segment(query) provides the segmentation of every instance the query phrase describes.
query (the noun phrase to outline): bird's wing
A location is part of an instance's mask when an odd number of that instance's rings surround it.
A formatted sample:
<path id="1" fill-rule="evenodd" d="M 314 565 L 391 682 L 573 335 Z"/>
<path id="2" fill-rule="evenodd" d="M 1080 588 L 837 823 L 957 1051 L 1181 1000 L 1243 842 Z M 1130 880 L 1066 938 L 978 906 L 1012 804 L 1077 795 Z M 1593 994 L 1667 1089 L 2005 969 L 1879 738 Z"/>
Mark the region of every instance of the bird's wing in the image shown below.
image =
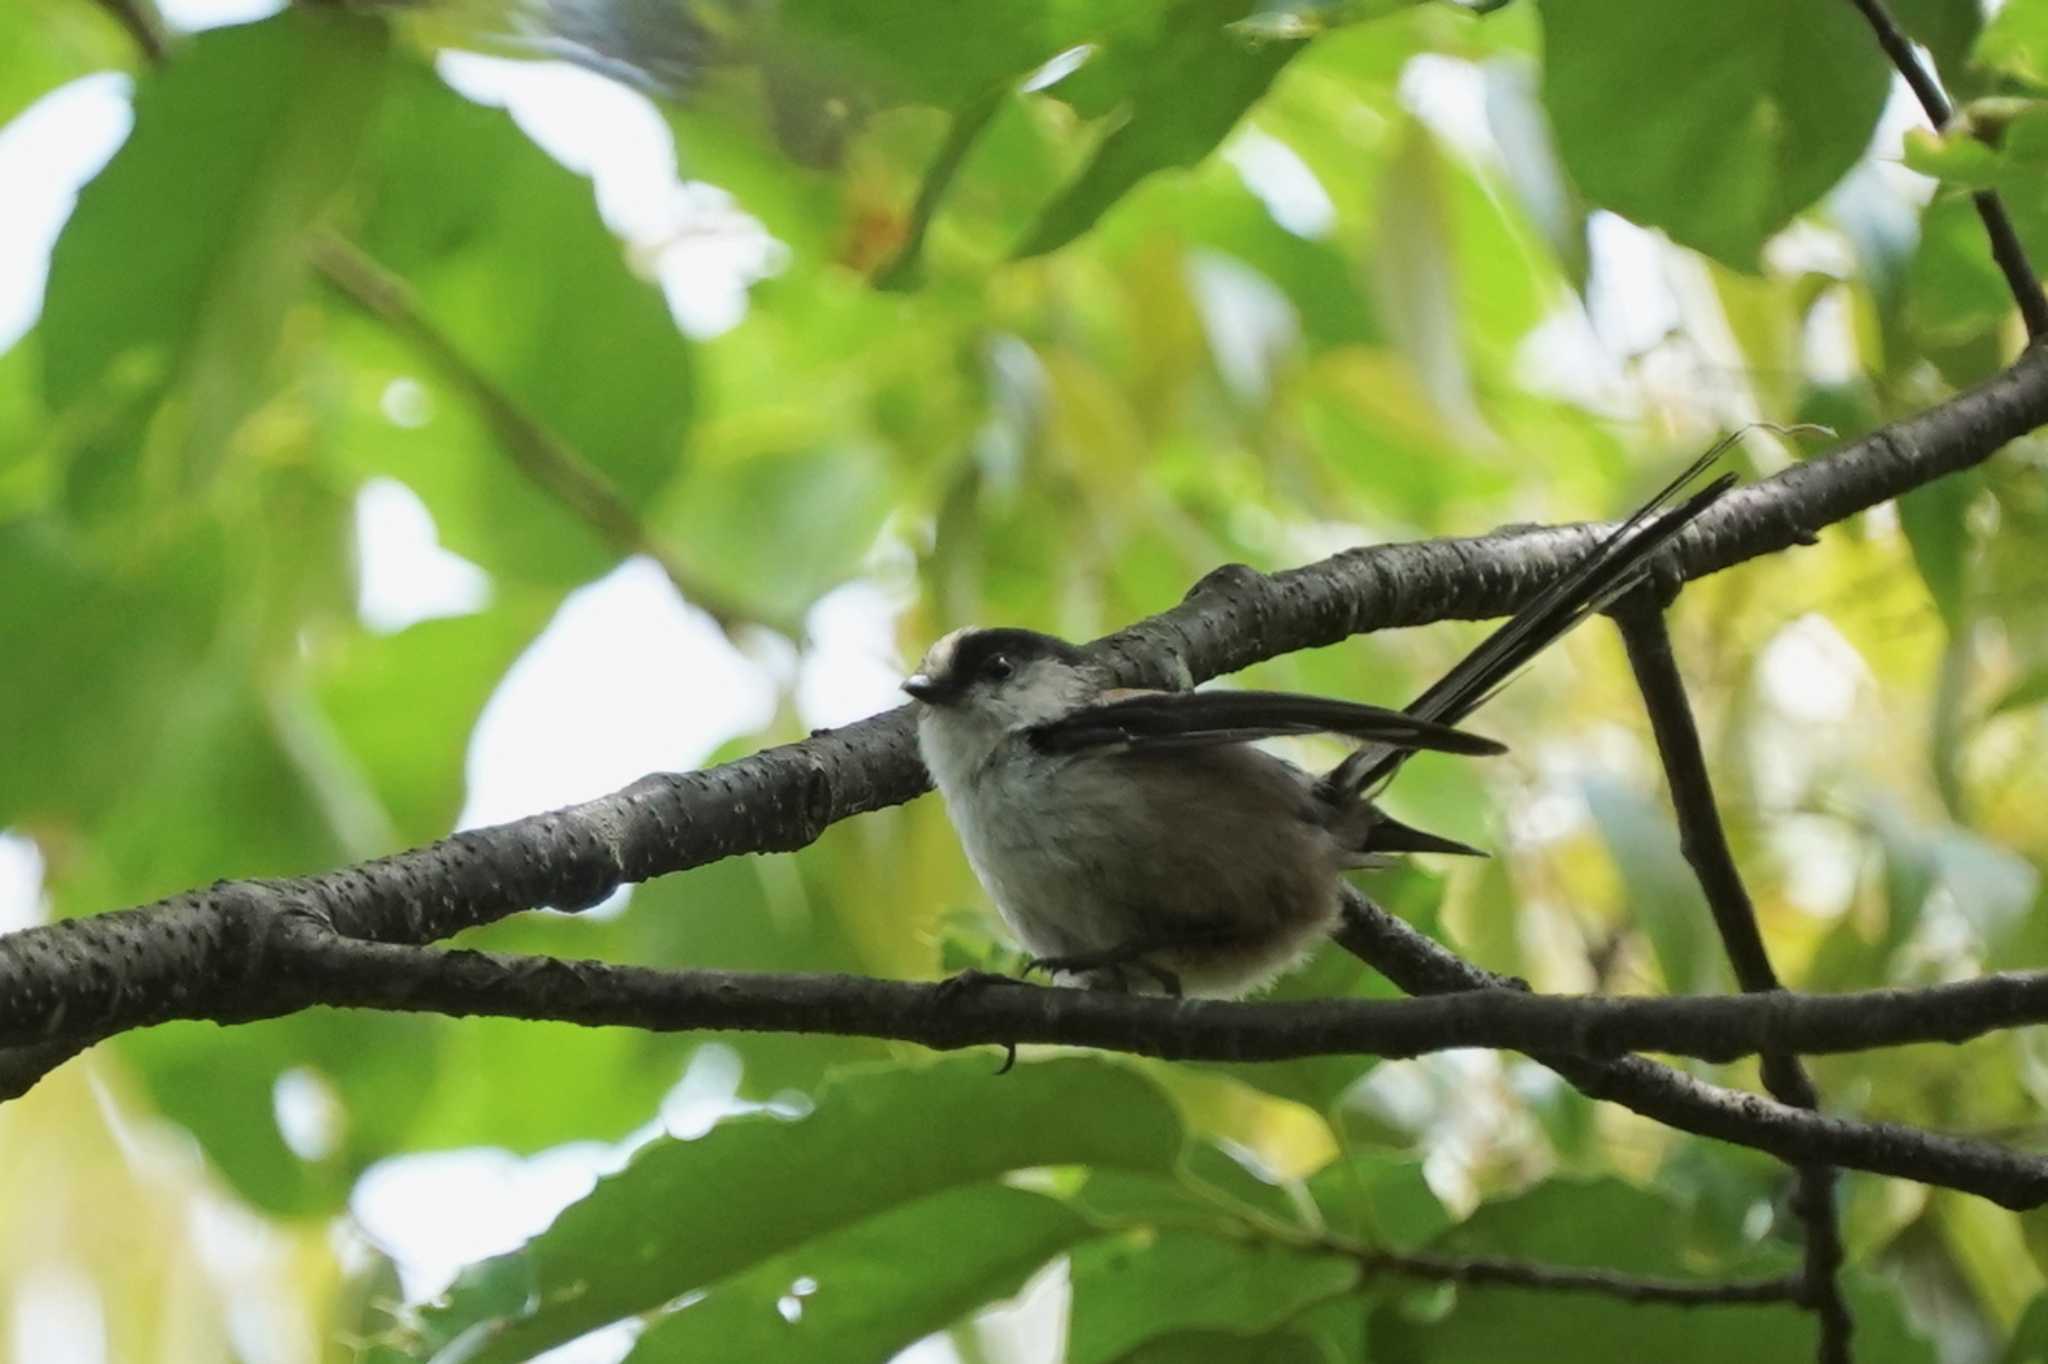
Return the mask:
<path id="1" fill-rule="evenodd" d="M 1107 700 L 1031 728 L 1029 738 L 1041 752 L 1068 753 L 1111 747 L 1127 750 L 1155 750 L 1209 746 L 1285 736 L 1337 733 L 1403 750 L 1424 749 L 1471 755 L 1490 755 L 1506 751 L 1498 742 L 1436 722 L 1382 707 L 1290 693 L 1237 690 L 1189 692 L 1117 692 Z"/>

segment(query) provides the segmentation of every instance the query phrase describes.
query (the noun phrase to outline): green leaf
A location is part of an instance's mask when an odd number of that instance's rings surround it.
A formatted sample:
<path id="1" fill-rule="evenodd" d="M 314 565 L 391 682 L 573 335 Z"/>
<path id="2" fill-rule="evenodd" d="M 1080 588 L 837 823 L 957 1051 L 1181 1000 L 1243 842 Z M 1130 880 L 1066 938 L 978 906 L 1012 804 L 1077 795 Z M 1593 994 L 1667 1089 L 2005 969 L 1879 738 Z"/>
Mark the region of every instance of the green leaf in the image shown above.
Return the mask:
<path id="1" fill-rule="evenodd" d="M 1230 25 L 1246 9 L 1241 0 L 1181 0 L 1148 42 L 1122 44 L 1082 68 L 1081 73 L 1051 87 L 1050 94 L 1067 100 L 1084 113 L 1101 113 L 1099 91 L 1114 90 L 1124 119 L 1104 140 L 1082 172 L 1043 213 L 1014 253 L 1020 258 L 1049 253 L 1081 236 L 1128 190 L 1156 170 L 1193 165 L 1211 152 L 1304 44 L 1299 39 L 1251 37 Z"/>
<path id="2" fill-rule="evenodd" d="M 1302 1213 L 1296 1199 L 1301 1187 L 1295 1181 L 1283 1181 L 1261 1167 L 1251 1152 L 1234 1149 L 1213 1141 L 1194 1141 L 1183 1156 L 1184 1177 L 1191 1186 L 1222 1198 L 1237 1207 L 1253 1210 L 1265 1218 L 1282 1223 L 1299 1222 Z"/>
<path id="3" fill-rule="evenodd" d="M 1056 1199 L 998 1185 L 975 1185 L 934 1194 L 815 1240 L 712 1288 L 707 1296 L 655 1322 L 628 1355 L 629 1364 L 680 1364 L 714 1358 L 803 1360 L 810 1364 L 883 1364 L 901 1350 L 985 1303 L 1012 1295 L 1047 1259 L 1096 1232 L 1092 1225 Z"/>
<path id="4" fill-rule="evenodd" d="M 1299 316 L 1305 337 L 1316 345 L 1377 344 L 1385 339 L 1375 302 L 1338 246 L 1330 241 L 1305 239 L 1275 222 L 1266 205 L 1250 193 L 1236 170 L 1213 160 L 1185 181 L 1173 207 L 1175 225 L 1191 243 L 1210 247 L 1250 266 L 1285 294 Z M 1127 244 L 1134 252 L 1157 248 L 1146 222 L 1143 239 Z"/>
<path id="5" fill-rule="evenodd" d="M 2029 108 L 2012 118 L 1994 147 L 1974 142 L 1944 148 L 1930 166 L 1953 181 L 1922 214 L 1921 240 L 1908 266 L 1905 319 L 1912 334 L 1954 383 L 1971 382 L 2004 362 L 2004 347 L 1996 332 L 2008 322 L 2014 306 L 2009 286 L 1991 255 L 1983 225 L 1968 189 L 1997 189 L 2024 249 L 2036 261 L 2048 247 L 2048 108 Z"/>
<path id="6" fill-rule="evenodd" d="M 1563 163 L 1590 200 L 1741 269 L 1755 270 L 1761 243 L 1832 186 L 1863 155 L 1889 90 L 1892 73 L 1851 5 L 1790 6 L 1775 0 L 1735 0 L 1690 11 L 1680 24 L 1660 7 L 1628 0 L 1543 0 L 1545 66 L 1543 88 Z"/>
<path id="7" fill-rule="evenodd" d="M 1957 78 L 1967 76 L 1964 68 L 1985 24 L 1983 0 L 1890 0 L 1889 9 L 1903 30 L 1934 57 L 1938 71 L 1953 91 L 1957 89 Z"/>
<path id="8" fill-rule="evenodd" d="M 1459 306 L 1456 258 L 1449 181 L 1453 175 L 1426 129 L 1410 122 L 1390 163 L 1380 197 L 1381 211 L 1373 259 L 1390 326 L 1421 385 L 1453 437 L 1477 438 L 1484 429 L 1472 389 L 1462 330 L 1466 318 Z"/>
<path id="9" fill-rule="evenodd" d="M 712 464 L 700 462 L 651 513 L 650 521 L 674 544 L 693 577 L 770 619 L 795 620 L 818 596 L 855 575 L 894 504 L 895 485 L 882 452 L 867 444 L 847 441 L 816 449 L 765 452 Z"/>
<path id="10" fill-rule="evenodd" d="M 626 934 L 623 958 L 652 965 L 743 970 L 869 972 L 884 974 L 861 950 L 851 912 L 864 892 L 860 881 L 875 865 L 872 854 L 858 857 L 853 868 L 833 863 L 831 838 L 794 856 L 737 856 L 638 886 L 623 924 Z M 727 1034 L 718 1039 L 742 1058 L 741 1096 L 764 1101 L 787 1091 L 814 1092 L 829 1072 L 856 1062 L 873 1063 L 890 1055 L 888 1045 L 872 1039 L 801 1034 Z M 886 906 L 888 930 L 900 934 L 904 907 L 899 885 L 883 875 L 871 894 Z"/>
<path id="11" fill-rule="evenodd" d="M 425 324 L 491 385 L 594 469 L 632 507 L 641 507 L 682 468 L 694 394 L 692 348 L 676 327 L 658 287 L 630 270 L 624 248 L 600 220 L 589 181 L 557 164 L 522 134 L 504 111 L 471 105 L 421 68 L 396 68 L 367 162 L 357 238 L 369 255 L 410 284 Z M 413 488 L 432 509 L 444 543 L 501 578 L 562 587 L 596 575 L 619 556 L 616 548 L 522 473 L 518 456 L 479 408 L 479 394 L 421 350 L 384 334 L 385 323 L 354 318 L 340 335 L 361 378 L 346 457 L 354 472 L 389 474 Z M 378 409 L 392 380 L 409 379 L 425 392 L 425 419 L 401 425 Z"/>
<path id="12" fill-rule="evenodd" d="M 1331 1364 L 1331 1357 L 1310 1337 L 1287 1330 L 1252 1336 L 1225 1331 L 1183 1331 L 1157 1336 L 1121 1357 L 1118 1364 Z"/>
<path id="13" fill-rule="evenodd" d="M 1920 243 L 1907 268 L 1906 321 L 1919 340 L 1929 346 L 1954 346 L 1987 333 L 2008 315 L 2013 305 L 2011 295 L 1986 245 L 1982 224 L 1967 193 L 1945 192 L 1923 212 Z"/>
<path id="14" fill-rule="evenodd" d="M 1071 1263 L 1073 1301 L 1066 1358 L 1069 1364 L 1095 1364 L 1120 1359 L 1154 1338 L 1194 1328 L 1259 1334 L 1281 1324 L 1309 1305 L 1353 1290 L 1361 1271 L 1352 1260 L 1269 1244 L 1176 1230 L 1162 1230 L 1089 1243 L 1074 1250 Z"/>
<path id="15" fill-rule="evenodd" d="M 422 1015 L 319 1011 L 224 1030 L 210 1023 L 177 1023 L 123 1035 L 115 1042 L 124 1060 L 140 1077 L 157 1111 L 193 1134 L 212 1166 L 242 1198 L 277 1216 L 330 1216 L 344 1209 L 356 1177 L 371 1163 L 404 1148 L 412 1120 L 435 1089 L 447 1021 Z M 336 1099 L 331 1150 L 301 1153 L 287 1144 L 276 1119 L 278 1081 L 291 1071 L 306 1071 Z"/>
<path id="16" fill-rule="evenodd" d="M 2048 0 L 2009 0 L 1983 29 L 1974 49 L 1974 59 L 1980 64 L 2039 88 L 2048 89 Z"/>
<path id="17" fill-rule="evenodd" d="M 1452 1225 L 1452 1217 L 1429 1187 L 1419 1158 L 1362 1150 L 1330 1164 L 1309 1180 L 1309 1192 L 1330 1226 L 1341 1234 L 1376 1247 L 1401 1251 L 1414 1250 L 1435 1239 Z"/>
<path id="18" fill-rule="evenodd" d="M 887 1055 L 885 1044 L 869 1039 L 774 1033 L 658 1033 L 479 1017 L 450 1030 L 441 1080 L 412 1138 L 422 1148 L 492 1145 L 527 1153 L 574 1140 L 623 1140 L 656 1118 L 661 1103 L 707 1043 L 738 1058 L 737 1097 L 764 1103 L 793 1091 L 811 1093 L 832 1068 Z M 840 938 L 836 907 L 825 897 L 790 905 L 790 862 L 786 857 L 733 857 L 635 887 L 624 913 L 613 919 L 545 913 L 519 914 L 466 935 L 464 945 L 492 951 L 679 967 L 801 971 L 859 971 L 861 963 Z M 536 1091 L 551 1096 L 546 1104 L 531 1101 Z"/>
<path id="19" fill-rule="evenodd" d="M 294 9 L 260 23 L 202 33 L 172 62 L 139 82 L 134 132 L 102 173 L 88 184 L 52 255 L 47 304 L 41 326 L 45 394 L 53 411 L 139 393 L 160 404 L 147 453 L 125 452 L 129 460 L 163 459 L 150 485 L 165 495 L 190 488 L 220 467 L 237 426 L 275 386 L 285 317 L 303 285 L 306 235 L 349 171 L 381 85 L 386 32 L 379 21 L 331 9 Z"/>
<path id="20" fill-rule="evenodd" d="M 317 782 L 289 741 L 278 698 L 261 695 L 225 665 L 193 678 L 180 696 L 153 717 L 161 730 L 143 755 L 130 755 L 130 768 L 98 828 L 98 850 L 102 860 L 93 891 L 114 905 L 146 902 L 216 878 L 305 874 L 348 861 L 348 851 Z"/>
<path id="21" fill-rule="evenodd" d="M 1898 498 L 1899 517 L 1915 564 L 1952 638 L 1960 634 L 1966 623 L 1966 599 L 1971 538 L 1966 514 L 1982 488 L 1981 480 L 1966 471 L 1914 490 Z"/>
<path id="22" fill-rule="evenodd" d="M 1609 1298 L 1492 1287 L 1461 1291 L 1452 1310 L 1440 1321 L 1424 1325 L 1388 1308 L 1374 1314 L 1369 1327 L 1376 1364 L 1493 1364 L 1512 1359 L 1571 1359 L 1577 1364 L 1637 1364 L 1646 1359 L 1740 1359 L 1749 1364 L 1802 1364 L 1815 1358 L 1817 1332 L 1812 1316 L 1789 1305 L 1695 1307 L 1628 1303 Z M 1874 1364 L 1934 1364 L 1933 1347 L 1912 1334 L 1888 1290 L 1867 1288 L 1852 1297 L 1852 1315 L 1857 1318 L 1856 1359 Z"/>
<path id="23" fill-rule="evenodd" d="M 2023 676 L 1998 697 L 1987 709 L 1987 715 L 1998 715 L 2009 711 L 2029 709 L 2048 701 L 2048 669 L 2037 669 Z"/>
<path id="24" fill-rule="evenodd" d="M 1680 1208 L 1671 1200 L 1615 1179 L 1553 1178 L 1522 1194 L 1489 1202 L 1438 1240 L 1433 1249 L 1441 1253 L 1509 1256 L 1583 1268 L 1612 1268 L 1640 1274 L 1703 1278 L 1699 1249 L 1688 1244 Z"/>
<path id="25" fill-rule="evenodd" d="M 2000 1357 L 1999 1364 L 2048 1364 L 2048 1293 L 2035 1298 L 2028 1306 L 2013 1330 L 2005 1351 Z"/>
<path id="26" fill-rule="evenodd" d="M 957 110 L 1021 79 L 1063 51 L 1104 37 L 1109 29 L 1130 19 L 1120 11 L 1159 9 L 1159 0 L 1132 6 L 1128 0 L 993 0 L 966 7 L 937 0 L 900 0 L 881 6 L 848 6 L 835 0 L 789 0 L 778 8 L 770 42 L 780 46 L 775 62 L 801 68 L 822 84 L 854 86 L 879 104 L 916 103 Z"/>
<path id="27" fill-rule="evenodd" d="M 106 561 L 88 553 L 75 539 L 45 520 L 0 526 L 0 581 L 35 584 L 35 591 L 0 592 L 0 687 L 17 713 L 35 721 L 11 727 L 10 761 L 0 764 L 0 825 L 91 820 L 132 786 L 135 770 L 162 739 L 164 713 L 199 677 L 224 612 L 229 585 L 226 547 L 210 525 Z"/>
<path id="28" fill-rule="evenodd" d="M 43 96 L 74 79 L 98 71 L 119 68 L 131 62 L 136 48 L 106 6 L 70 4 L 67 0 L 18 0 L 0 8 L 0 50 L 9 54 L 0 67 L 0 125 L 4 125 Z"/>
<path id="29" fill-rule="evenodd" d="M 541 629 L 557 599 L 549 592 L 502 592 L 489 609 L 466 616 L 426 620 L 388 636 L 359 631 L 333 643 L 317 660 L 314 686 L 317 702 L 380 802 L 394 832 L 407 845 L 429 841 L 450 831 L 465 797 L 464 759 L 475 721 L 512 662 Z"/>
<path id="30" fill-rule="evenodd" d="M 1391 1300 L 1374 1313 L 1370 1326 L 1375 1361 L 1398 1364 L 1429 1359 L 1434 1364 L 1492 1364 L 1505 1359 L 1569 1359 L 1594 1364 L 1651 1359 L 1737 1359 L 1764 1362 L 1810 1360 L 1814 1349 L 1812 1319 L 1789 1304 L 1692 1308 L 1635 1304 L 1590 1294 L 1563 1294 L 1490 1286 L 1458 1290 L 1446 1313 L 1421 1321 L 1402 1300 Z M 1437 1254 L 1500 1256 L 1615 1272 L 1711 1282 L 1720 1277 L 1784 1271 L 1792 1261 L 1788 1252 L 1703 1263 L 1676 1205 L 1617 1181 L 1553 1180 L 1517 1198 L 1487 1204 L 1436 1243 Z"/>
<path id="31" fill-rule="evenodd" d="M 1676 994 L 1708 993 L 1720 989 L 1726 978 L 1713 918 L 1681 849 L 1672 819 L 1661 800 L 1648 805 L 1640 793 L 1603 778 L 1588 778 L 1583 789 L 1595 822 L 1621 875 L 1625 899 L 1622 909 L 1639 923 L 1654 948 L 1667 990 Z"/>
<path id="32" fill-rule="evenodd" d="M 1974 189 L 1994 186 L 2002 163 L 1998 151 L 1967 130 L 1959 130 L 1945 136 L 1925 129 L 1908 130 L 1905 140 L 1905 162 L 1911 168 L 1925 175 Z"/>
<path id="33" fill-rule="evenodd" d="M 760 1114 L 728 1120 L 697 1141 L 659 1140 L 642 1149 L 624 1171 L 606 1179 L 514 1257 L 530 1265 L 535 1292 L 529 1314 L 483 1327 L 488 1344 L 460 1357 L 475 1363 L 520 1360 L 620 1317 L 643 1311 L 906 1202 L 1033 1165 L 1092 1164 L 1139 1170 L 1169 1169 L 1180 1153 L 1181 1126 L 1163 1095 L 1132 1070 L 1078 1058 L 1023 1065 L 1007 1076 L 991 1077 L 985 1057 L 972 1056 L 921 1067 L 848 1071 L 820 1094 L 815 1112 L 796 1122 Z M 433 1324 L 446 1336 L 471 1326 L 470 1306 L 460 1296 Z"/>
<path id="34" fill-rule="evenodd" d="M 1485 68 L 1488 126 L 1504 153 L 1503 171 L 1522 208 L 1541 235 L 1574 288 L 1585 289 L 1590 268 L 1586 204 L 1564 171 L 1541 99 L 1538 67 L 1525 59 L 1505 57 L 1489 62 Z"/>

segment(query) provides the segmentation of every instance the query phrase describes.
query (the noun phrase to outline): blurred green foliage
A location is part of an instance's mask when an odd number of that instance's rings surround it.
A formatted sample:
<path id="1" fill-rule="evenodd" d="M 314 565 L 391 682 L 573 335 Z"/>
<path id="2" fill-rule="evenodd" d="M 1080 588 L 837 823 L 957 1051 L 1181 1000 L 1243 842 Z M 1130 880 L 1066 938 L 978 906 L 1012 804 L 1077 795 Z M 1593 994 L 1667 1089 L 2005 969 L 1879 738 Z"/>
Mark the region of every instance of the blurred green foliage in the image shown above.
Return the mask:
<path id="1" fill-rule="evenodd" d="M 1741 0 L 1686 12 L 1621 0 L 1524 0 L 1491 10 L 1378 0 L 1026 0 L 307 8 L 184 37 L 146 69 L 107 10 L 83 0 L 24 0 L 0 12 L 0 120 L 85 73 L 130 69 L 136 125 L 57 237 L 41 317 L 0 359 L 0 690 L 9 707 L 0 825 L 38 850 L 51 913 L 93 913 L 225 878 L 313 871 L 440 837 L 459 815 L 477 718 L 568 597 L 628 549 L 521 464 L 520 422 L 569 449 L 691 589 L 807 648 L 805 612 L 856 578 L 902 593 L 905 649 L 964 621 L 1013 621 L 1084 637 L 1160 609 L 1222 561 L 1286 568 L 1349 544 L 1612 513 L 1732 423 L 1823 419 L 1852 436 L 1995 372 L 2018 331 L 1968 195 L 1999 189 L 2037 261 L 2048 253 L 2048 3 L 1915 0 L 1895 6 L 1971 114 L 1966 128 L 1908 138 L 1916 190 L 1873 140 L 1892 79 L 1850 5 Z M 122 1039 L 2 1110 L 1 1283 L 64 1265 L 97 1287 L 118 1359 L 230 1358 L 235 1303 L 288 1302 L 287 1358 L 509 1360 L 632 1319 L 631 1359 L 881 1360 L 938 1332 L 966 1359 L 1012 1358 L 989 1308 L 1027 1288 L 1079 1361 L 1808 1358 L 1812 1322 L 1787 1306 L 1692 1310 L 1417 1282 L 1362 1268 L 1358 1248 L 1511 1256 L 1696 1279 L 1783 1271 L 1797 1260 L 1783 1169 L 1601 1109 L 1513 1058 L 1182 1066 L 1027 1054 L 1014 1074 L 856 1039 L 689 1037 L 323 1011 L 233 1030 L 178 1024 Z M 1675 615 L 1731 833 L 1785 979 L 1835 990 L 2043 961 L 2044 450 L 2027 442 L 1995 464 L 1829 530 L 1822 545 L 1696 585 Z M 1530 673 L 1483 718 L 1517 753 L 1493 766 L 1418 760 L 1391 794 L 1395 810 L 1499 855 L 1378 875 L 1372 890 L 1411 922 L 1540 989 L 1721 990 L 1729 978 L 1677 848 L 1619 649 L 1597 626 Z M 795 857 L 734 859 L 640 888 L 617 914 L 519 916 L 470 936 L 489 947 L 661 964 L 930 976 L 1001 955 L 940 811 L 927 802 L 841 826 Z M 679 328 L 652 274 L 664 246 L 608 228 L 584 176 L 435 72 L 445 47 L 568 52 L 659 95 L 679 174 L 732 196 L 672 234 L 776 241 L 735 326 Z M 1859 1175 L 1842 1187 L 1860 1360 L 2034 1360 L 2047 1336 L 2039 1220 Z M 440 1302 L 405 1306 L 384 1252 L 327 1235 L 376 1161 L 477 1145 L 529 1155 L 578 1141 L 630 1145 L 632 1157 L 521 1249 L 474 1263 Z M 2048 1091 L 2038 1039 L 2016 1034 L 1949 1050 L 1828 1058 L 1816 1076 L 1838 1110 L 2038 1143 Z M 390 631 L 360 618 L 355 499 L 369 478 L 402 481 L 492 585 L 486 606 Z M 1297 654 L 1254 670 L 1259 681 L 1400 704 L 1474 636 L 1449 627 Z M 649 1136 L 683 1073 L 714 1054 L 736 1066 L 733 1111 L 695 1138 Z M 266 1286 L 231 1281 L 190 1208 L 257 1226 Z M 1385 981 L 1333 950 L 1279 987 L 1286 998 L 1390 994 Z M 403 294 L 354 298 L 319 270 L 337 236 L 367 252 Z M 323 1140 L 295 1135 L 280 1095 L 310 1087 L 327 1107 Z M 727 753 L 797 736 L 792 697 Z M 1744 458 L 1765 473 L 1818 447 L 1755 437 Z"/>

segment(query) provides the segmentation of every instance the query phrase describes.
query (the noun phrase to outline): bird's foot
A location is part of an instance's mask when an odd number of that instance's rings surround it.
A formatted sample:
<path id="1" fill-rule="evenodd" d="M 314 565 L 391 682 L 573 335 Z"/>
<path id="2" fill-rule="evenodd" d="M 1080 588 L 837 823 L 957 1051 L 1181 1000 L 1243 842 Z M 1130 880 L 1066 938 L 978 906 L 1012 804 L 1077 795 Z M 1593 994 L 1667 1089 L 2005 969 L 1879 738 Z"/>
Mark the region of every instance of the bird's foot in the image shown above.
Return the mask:
<path id="1" fill-rule="evenodd" d="M 1032 982 L 1015 976 L 968 967 L 937 983 L 936 1002 L 942 1007 L 949 1006 L 965 996 L 991 986 L 1028 986 Z"/>
<path id="2" fill-rule="evenodd" d="M 1029 986 L 1031 982 L 1012 976 L 969 967 L 938 983 L 934 1001 L 939 1008 L 948 1008 L 969 994 L 993 986 Z M 999 1076 L 1007 1073 L 1014 1067 L 1017 1057 L 1017 1043 L 1005 1042 L 1006 1059 L 994 1074 Z"/>
<path id="3" fill-rule="evenodd" d="M 1130 967 L 1151 978 L 1167 996 L 1178 997 L 1182 994 L 1181 981 L 1176 973 L 1147 959 L 1147 954 L 1158 950 L 1162 944 L 1150 941 L 1134 941 L 1093 952 L 1054 956 L 1033 957 L 1025 964 L 1025 973 L 1039 969 L 1051 975 L 1103 971 L 1111 972 L 1117 989 L 1126 988 L 1125 968 Z"/>

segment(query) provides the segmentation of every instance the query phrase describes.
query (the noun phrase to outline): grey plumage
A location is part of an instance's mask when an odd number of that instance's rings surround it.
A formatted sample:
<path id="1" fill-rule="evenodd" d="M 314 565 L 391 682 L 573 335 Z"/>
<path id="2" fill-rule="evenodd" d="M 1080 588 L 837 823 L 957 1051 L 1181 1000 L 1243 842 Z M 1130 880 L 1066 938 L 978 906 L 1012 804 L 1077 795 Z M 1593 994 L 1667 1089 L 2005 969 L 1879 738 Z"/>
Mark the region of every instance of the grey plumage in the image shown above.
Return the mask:
<path id="1" fill-rule="evenodd" d="M 1315 714 L 1359 737 L 1473 753 L 1500 752 L 1498 743 L 1393 712 L 1306 697 L 1250 695 L 1245 706 L 1226 693 L 1113 693 L 1102 670 L 1064 641 L 1023 631 L 959 631 L 936 644 L 907 688 L 920 699 L 919 744 L 972 865 L 1011 931 L 1035 957 L 1061 962 L 1132 948 L 1130 964 L 1081 967 L 1069 973 L 1087 984 L 1173 982 L 1188 994 L 1237 995 L 1256 988 L 1293 963 L 1335 925 L 1341 870 L 1371 864 L 1371 834 L 1385 816 L 1361 801 L 1337 806 L 1319 797 L 1310 774 L 1245 742 L 1246 732 L 1299 733 Z M 1444 839 L 1439 850 L 1465 851 Z"/>
<path id="2" fill-rule="evenodd" d="M 1305 956 L 1338 921 L 1341 873 L 1404 851 L 1477 851 L 1394 821 L 1368 799 L 1411 751 L 1428 748 L 1473 755 L 1502 751 L 1497 743 L 1450 727 L 1558 637 L 1642 579 L 1646 563 L 1722 493 L 1733 479 L 1718 479 L 1676 508 L 1664 509 L 1710 461 L 1691 467 L 1485 641 L 1405 713 L 1321 698 L 1266 692 L 1124 693 L 1087 653 L 1056 637 L 1018 629 L 959 630 L 937 642 L 904 688 L 919 700 L 919 747 L 975 870 L 1009 928 L 1042 965 L 1087 985 L 1170 989 L 1229 997 L 1257 989 Z M 1364 741 L 1358 751 L 1319 780 L 1248 741 L 1318 731 L 1339 732 Z"/>

